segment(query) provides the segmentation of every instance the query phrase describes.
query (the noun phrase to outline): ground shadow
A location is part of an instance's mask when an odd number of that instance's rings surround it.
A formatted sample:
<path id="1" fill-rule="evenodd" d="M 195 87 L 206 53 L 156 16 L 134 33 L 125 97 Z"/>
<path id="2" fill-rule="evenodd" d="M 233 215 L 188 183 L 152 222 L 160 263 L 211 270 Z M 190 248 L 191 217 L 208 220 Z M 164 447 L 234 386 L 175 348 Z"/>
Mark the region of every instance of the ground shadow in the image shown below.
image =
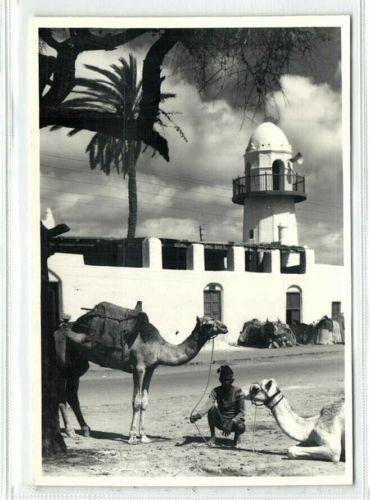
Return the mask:
<path id="1" fill-rule="evenodd" d="M 197 443 L 204 444 L 208 443 L 209 438 L 205 438 L 205 440 L 200 436 L 194 435 L 190 435 L 192 436 L 186 435 L 188 436 L 183 436 L 183 442 L 179 443 L 176 443 L 175 447 L 176 446 L 184 446 L 190 444 Z M 216 442 L 217 443 L 211 447 L 214 448 L 230 448 L 230 447 L 234 448 L 232 439 L 222 438 L 217 438 Z"/>
<path id="2" fill-rule="evenodd" d="M 256 453 L 266 455 L 274 455 L 284 457 L 286 457 L 286 452 L 275 451 L 267 450 L 263 449 L 263 450 L 254 449 L 254 450 L 250 448 L 243 448 L 241 447 L 236 449 L 243 451 L 254 453 Z"/>
<path id="3" fill-rule="evenodd" d="M 104 439 L 108 440 L 126 442 L 126 444 L 130 436 L 116 433 L 110 432 L 91 430 L 90 433 L 90 437 L 96 439 Z M 152 442 L 163 441 L 171 441 L 171 439 L 167 437 L 163 436 L 152 435 L 148 435 Z M 75 433 L 83 437 L 83 430 L 76 430 Z"/>
<path id="4" fill-rule="evenodd" d="M 177 443 L 174 445 L 177 447 L 183 446 L 194 443 L 202 444 L 206 444 L 205 443 L 204 439 L 200 436 L 193 435 L 191 436 L 183 436 L 183 442 Z"/>
<path id="5" fill-rule="evenodd" d="M 97 431 L 91 430 L 90 433 L 90 437 L 96 439 L 104 439 L 116 441 L 123 441 L 124 437 L 120 434 L 111 432 Z M 79 430 L 75 430 L 76 434 L 83 436 L 83 431 Z"/>
<path id="6" fill-rule="evenodd" d="M 267 450 L 263 449 L 263 450 L 248 448 L 241 446 L 234 447 L 232 439 L 222 438 L 217 438 L 216 444 L 211 447 L 217 449 L 232 449 L 238 452 L 245 452 L 256 453 L 266 455 L 275 455 L 284 457 L 287 454 L 283 452 Z M 174 445 L 177 447 L 185 446 L 192 444 L 206 444 L 202 437 L 194 435 L 190 436 L 183 436 L 183 441 Z M 206 439 L 207 443 L 209 441 Z"/>
<path id="7" fill-rule="evenodd" d="M 66 464 L 76 467 L 92 466 L 101 464 L 103 458 L 107 461 L 106 453 L 101 450 L 89 449 L 85 449 L 73 450 L 67 449 L 67 451 L 63 454 L 51 457 L 43 457 L 43 465 L 61 465 L 59 464 L 68 465 Z"/>
<path id="8" fill-rule="evenodd" d="M 107 439 L 111 441 L 121 441 L 127 443 L 129 436 L 128 436 L 114 432 L 96 431 L 90 430 L 90 437 L 94 439 Z M 151 442 L 162 441 L 171 441 L 171 438 L 163 436 L 153 436 L 148 433 L 148 437 L 153 441 Z M 75 432 L 78 436 L 84 436 L 82 429 L 76 429 Z M 61 433 L 65 433 L 65 429 L 61 429 Z"/>
<path id="9" fill-rule="evenodd" d="M 151 441 L 153 443 L 157 442 L 172 441 L 172 439 L 164 436 L 154 435 L 152 435 L 148 434 L 147 436 Z M 124 440 L 127 442 L 129 438 L 129 436 L 124 435 L 123 437 L 122 435 L 123 440 Z"/>

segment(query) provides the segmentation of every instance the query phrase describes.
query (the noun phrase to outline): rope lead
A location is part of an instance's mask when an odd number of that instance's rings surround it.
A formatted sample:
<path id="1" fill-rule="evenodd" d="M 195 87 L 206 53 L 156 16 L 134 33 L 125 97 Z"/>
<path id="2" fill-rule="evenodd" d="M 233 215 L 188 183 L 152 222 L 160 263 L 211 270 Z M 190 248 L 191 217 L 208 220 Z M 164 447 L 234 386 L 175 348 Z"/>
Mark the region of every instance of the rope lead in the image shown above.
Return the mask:
<path id="1" fill-rule="evenodd" d="M 252 449 L 253 453 L 255 453 L 255 449 L 254 445 L 255 441 L 255 431 L 256 419 L 257 409 L 257 405 L 253 405 L 255 406 L 254 417 L 253 423 L 252 438 Z"/>
<path id="2" fill-rule="evenodd" d="M 193 408 L 190 413 L 190 417 L 193 415 L 196 409 L 202 400 L 207 391 L 209 384 L 211 372 L 212 364 L 213 364 L 214 346 L 214 337 L 213 336 L 212 341 L 212 345 L 210 361 L 207 382 L 205 388 L 200 398 Z M 196 427 L 199 434 L 208 447 L 212 448 L 202 433 L 196 422 L 192 422 Z"/>

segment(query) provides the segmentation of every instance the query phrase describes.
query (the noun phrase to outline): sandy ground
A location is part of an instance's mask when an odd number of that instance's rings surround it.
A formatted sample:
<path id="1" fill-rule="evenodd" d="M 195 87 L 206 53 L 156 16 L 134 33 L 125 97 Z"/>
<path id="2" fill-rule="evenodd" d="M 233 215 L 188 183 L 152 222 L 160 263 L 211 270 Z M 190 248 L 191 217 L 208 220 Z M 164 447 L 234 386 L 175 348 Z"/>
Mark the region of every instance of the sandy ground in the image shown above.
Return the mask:
<path id="1" fill-rule="evenodd" d="M 158 368 L 153 377 L 146 421 L 147 434 L 153 439 L 150 444 L 130 446 L 127 442 L 131 416 L 131 401 L 132 381 L 129 375 L 105 369 L 92 369 L 81 379 L 80 400 L 85 418 L 93 430 L 89 439 L 77 434 L 75 438 L 66 438 L 68 452 L 65 457 L 46 461 L 44 465 L 44 473 L 49 476 L 159 476 L 312 476 L 340 475 L 344 473 L 344 463 L 335 464 L 322 461 L 289 460 L 286 456 L 286 449 L 295 443 L 280 431 L 269 411 L 263 407 L 257 410 L 254 437 L 252 432 L 256 409 L 247 401 L 246 432 L 238 449 L 232 448 L 230 439 L 219 437 L 216 448 L 208 448 L 194 425 L 189 422 L 188 415 L 203 392 L 207 378 L 208 366 L 202 363 L 174 368 Z M 344 380 L 344 347 L 329 350 L 324 346 L 314 349 L 297 348 L 286 356 L 261 351 L 247 354 L 248 359 L 236 359 L 232 364 L 236 377 L 237 384 L 247 388 L 253 382 L 263 378 L 274 377 L 297 412 L 304 417 L 316 414 L 324 404 L 343 394 Z M 209 437 L 206 417 L 200 421 L 199 427 L 204 435 Z M 213 368 L 209 389 L 217 384 L 216 363 Z M 70 411 L 72 421 L 77 425 Z M 219 352 L 218 359 L 224 358 Z"/>

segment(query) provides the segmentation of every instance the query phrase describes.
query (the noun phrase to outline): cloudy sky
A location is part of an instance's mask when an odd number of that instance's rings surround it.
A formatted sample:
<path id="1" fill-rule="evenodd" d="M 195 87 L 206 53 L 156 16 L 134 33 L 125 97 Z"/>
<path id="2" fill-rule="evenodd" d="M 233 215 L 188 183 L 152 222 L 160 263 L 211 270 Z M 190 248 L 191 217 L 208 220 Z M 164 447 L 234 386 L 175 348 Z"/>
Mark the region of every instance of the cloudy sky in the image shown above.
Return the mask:
<path id="1" fill-rule="evenodd" d="M 169 142 L 171 160 L 168 164 L 164 159 L 147 151 L 141 155 L 137 164 L 139 206 L 137 236 L 154 236 L 194 240 L 199 240 L 199 225 L 203 228 L 204 239 L 211 241 L 242 241 L 243 207 L 232 204 L 232 179 L 244 174 L 243 157 L 251 132 L 265 118 L 256 116 L 254 122 L 245 117 L 243 110 L 226 95 L 219 95 L 216 100 L 200 96 L 189 76 L 173 71 L 169 64 L 162 69 L 166 77 L 163 90 L 176 93 L 176 98 L 168 100 L 163 107 L 169 111 L 179 111 L 175 119 L 186 135 L 188 143 L 172 128 L 166 128 L 163 133 Z M 297 64 L 280 79 L 285 95 L 276 92 L 270 97 L 267 113 L 285 133 L 295 152 L 300 151 L 304 157 L 304 163 L 295 170 L 306 177 L 307 200 L 296 207 L 300 243 L 315 249 L 317 262 L 342 264 L 342 170 L 340 40 L 335 32 L 332 41 L 324 47 L 310 68 Z M 52 132 L 48 129 L 42 129 L 40 134 L 41 146 L 41 211 L 51 208 L 56 222 L 64 222 L 71 227 L 70 235 L 90 236 L 125 237 L 127 229 L 127 181 L 115 174 L 106 176 L 98 171 L 91 171 L 85 150 L 92 133 L 82 132 L 71 138 L 67 137 L 67 128 Z M 132 52 L 136 57 L 140 68 L 147 46 L 121 47 L 111 52 L 99 51 L 81 55 L 77 62 L 77 76 L 88 75 L 84 63 L 106 67 Z"/>

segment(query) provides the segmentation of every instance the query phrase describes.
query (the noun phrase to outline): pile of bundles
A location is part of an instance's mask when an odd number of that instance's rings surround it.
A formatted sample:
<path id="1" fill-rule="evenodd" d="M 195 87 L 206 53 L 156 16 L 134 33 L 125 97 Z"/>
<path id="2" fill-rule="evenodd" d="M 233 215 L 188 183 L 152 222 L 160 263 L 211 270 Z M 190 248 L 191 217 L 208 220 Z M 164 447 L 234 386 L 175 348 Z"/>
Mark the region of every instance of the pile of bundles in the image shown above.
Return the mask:
<path id="1" fill-rule="evenodd" d="M 298 343 L 303 344 L 308 344 L 327 345 L 345 343 L 345 335 L 344 316 L 339 314 L 335 319 L 325 316 L 318 321 L 311 324 L 297 323 L 290 325 L 297 339 Z"/>
<path id="2" fill-rule="evenodd" d="M 275 322 L 265 321 L 267 322 L 261 323 L 258 319 L 254 319 L 245 323 L 238 339 L 238 345 L 246 347 L 271 348 L 290 347 L 297 345 L 297 341 L 295 335 L 288 325 L 284 324 L 279 320 Z"/>

